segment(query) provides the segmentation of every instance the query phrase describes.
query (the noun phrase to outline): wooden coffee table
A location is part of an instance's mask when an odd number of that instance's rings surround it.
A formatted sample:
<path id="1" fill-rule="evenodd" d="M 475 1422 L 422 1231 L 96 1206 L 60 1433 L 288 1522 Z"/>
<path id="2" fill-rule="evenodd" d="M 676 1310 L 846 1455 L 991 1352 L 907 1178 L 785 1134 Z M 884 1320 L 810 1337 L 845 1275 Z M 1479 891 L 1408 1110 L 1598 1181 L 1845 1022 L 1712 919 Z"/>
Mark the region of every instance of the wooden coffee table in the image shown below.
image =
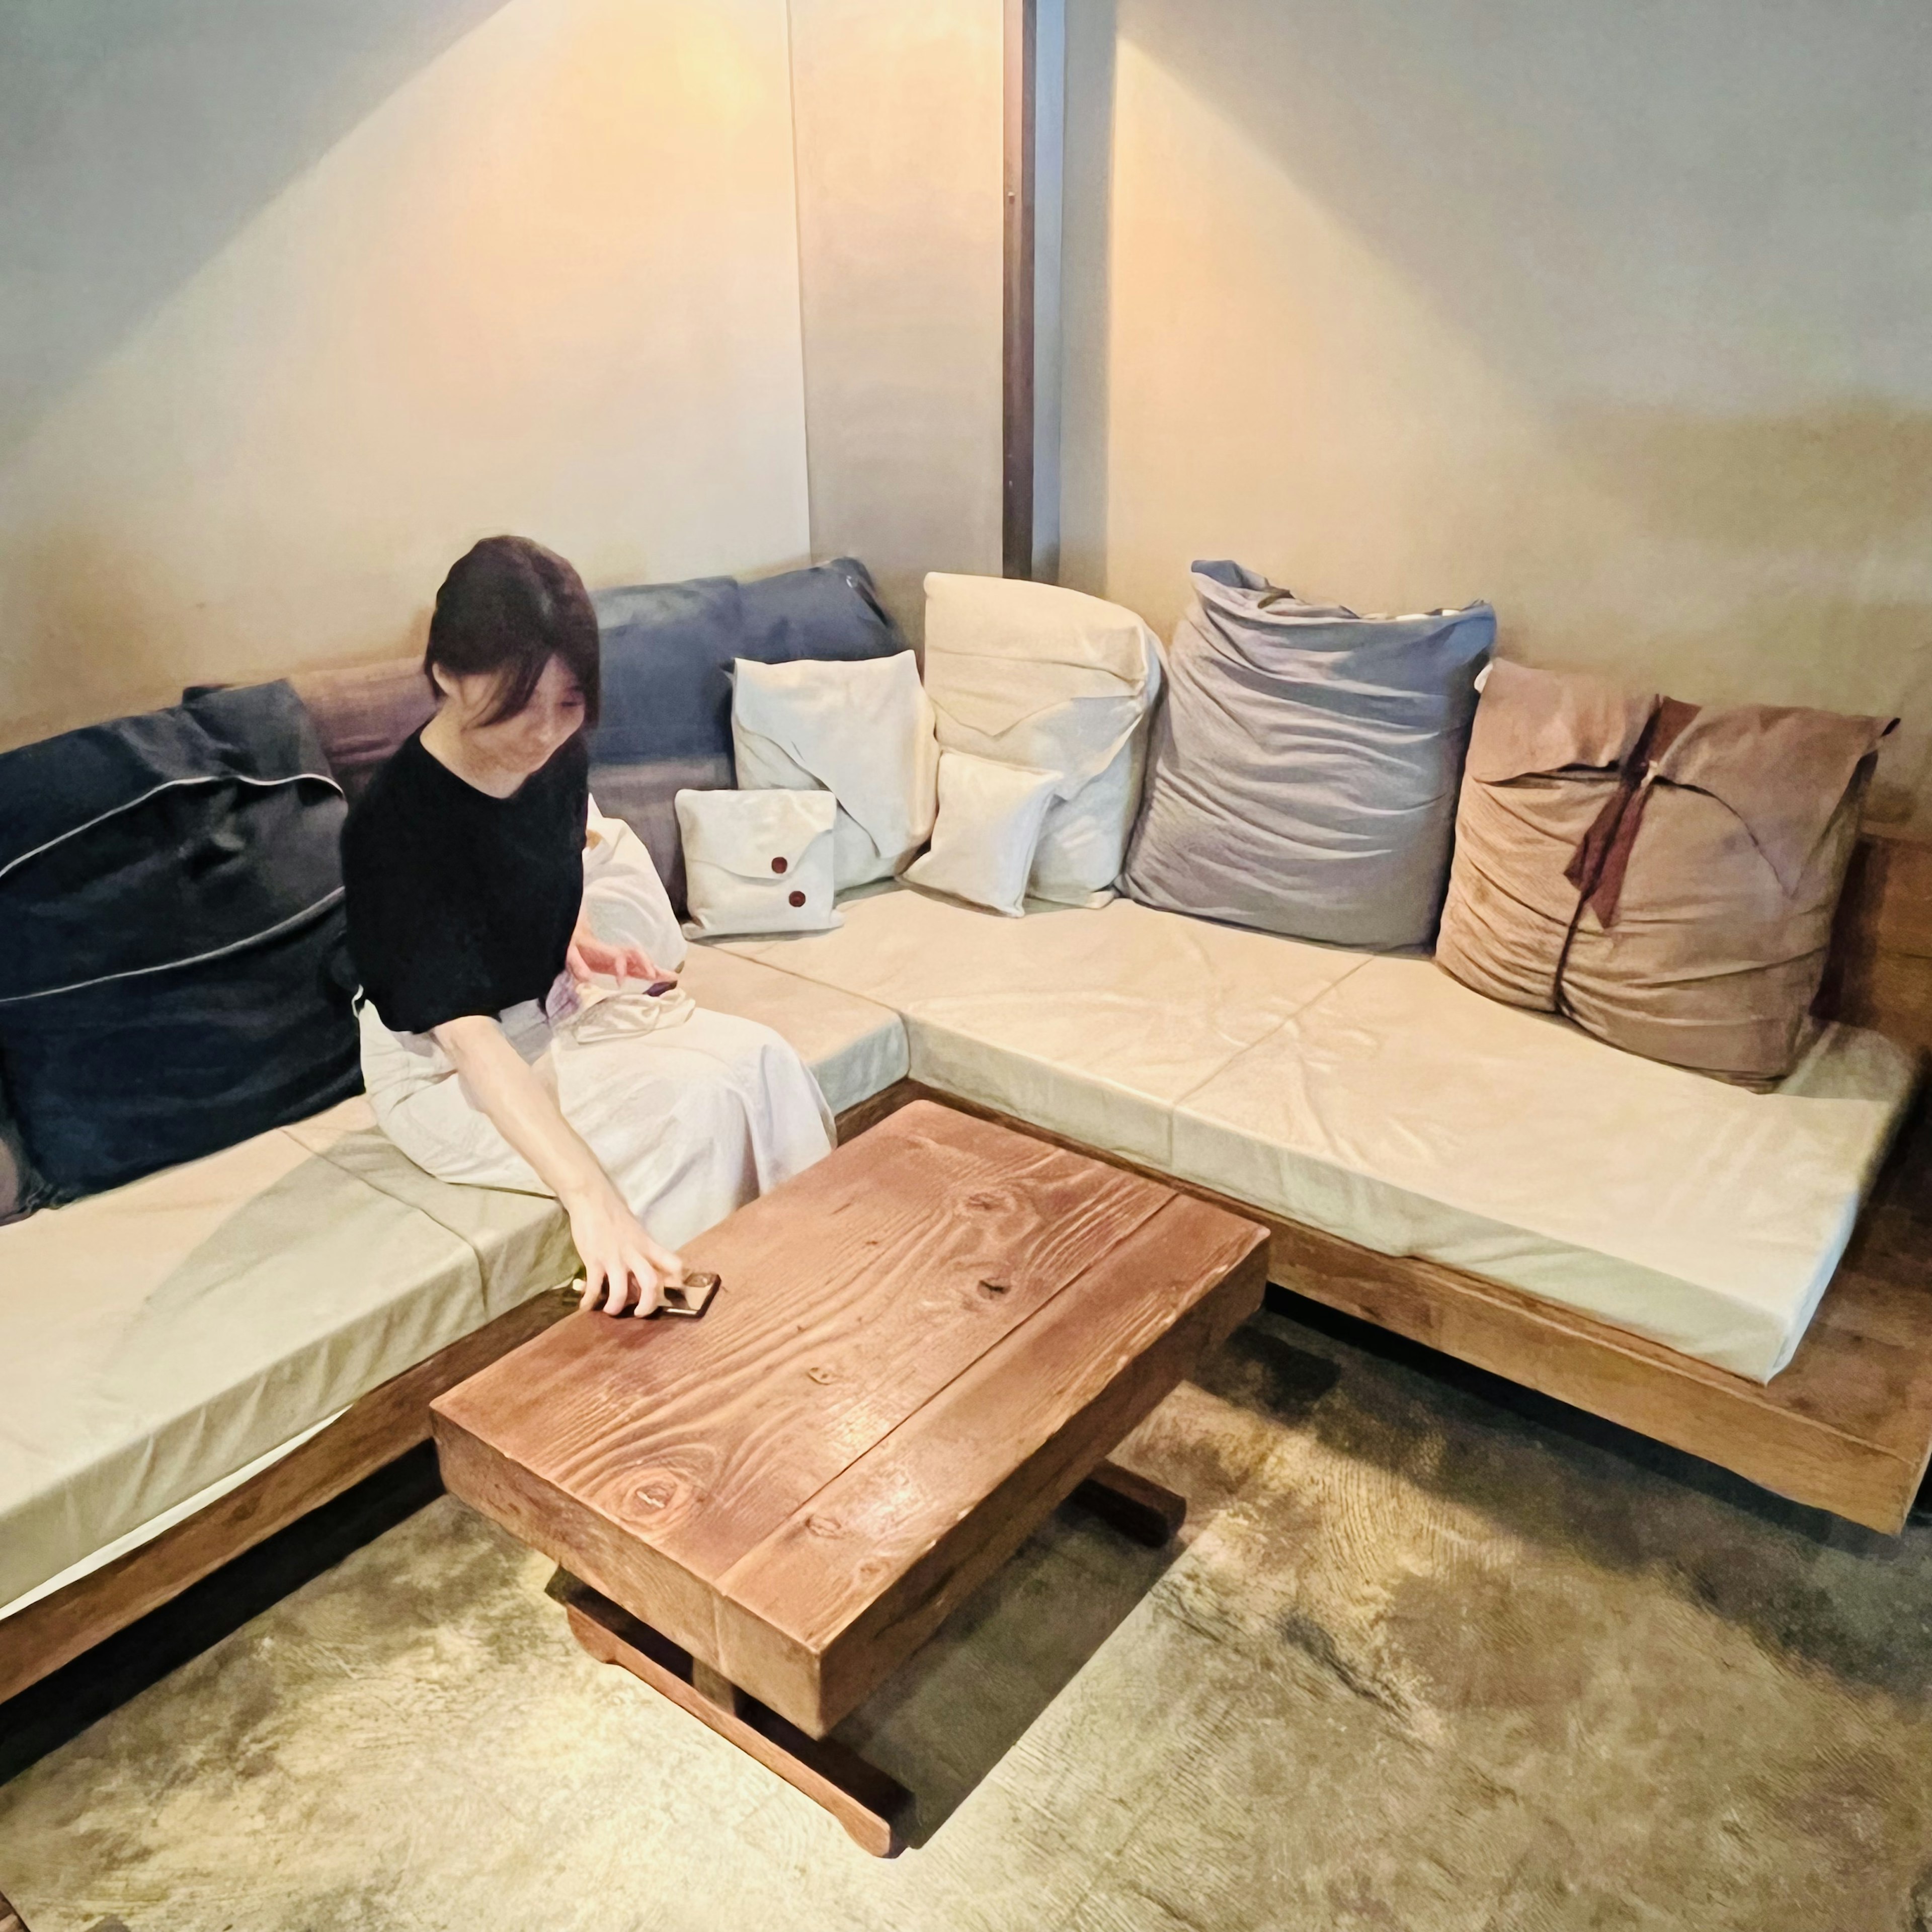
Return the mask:
<path id="1" fill-rule="evenodd" d="M 1262 1300 L 1265 1231 L 1172 1187 L 928 1102 L 911 1104 L 686 1246 L 687 1258 L 724 1283 L 702 1321 L 571 1316 L 436 1400 L 434 1426 L 447 1486 L 563 1567 L 552 1587 L 591 1654 L 623 1666 L 831 1810 L 860 1844 L 883 1856 L 899 1849 L 907 1793 L 825 1734 L 898 1666 L 1076 1488 L 1131 1532 L 1159 1543 L 1180 1526 L 1184 1500 L 1103 1461 L 1107 1452 Z"/>

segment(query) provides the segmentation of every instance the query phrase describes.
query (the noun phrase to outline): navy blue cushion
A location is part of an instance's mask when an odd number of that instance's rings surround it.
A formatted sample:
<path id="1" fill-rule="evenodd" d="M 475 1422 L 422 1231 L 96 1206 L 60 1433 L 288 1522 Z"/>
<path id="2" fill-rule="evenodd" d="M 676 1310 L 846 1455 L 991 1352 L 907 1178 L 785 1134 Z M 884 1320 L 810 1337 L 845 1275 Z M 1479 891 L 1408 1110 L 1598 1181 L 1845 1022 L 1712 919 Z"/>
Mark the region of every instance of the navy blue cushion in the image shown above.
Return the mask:
<path id="1" fill-rule="evenodd" d="M 359 1089 L 358 1050 L 343 932 L 338 840 L 345 808 L 307 714 L 287 684 L 212 692 L 172 709 L 86 728 L 0 755 L 0 1075 L 34 1166 L 60 1198 L 94 1192 L 308 1115 Z"/>
<path id="2" fill-rule="evenodd" d="M 880 602 L 866 566 L 853 558 L 842 559 L 746 584 L 724 577 L 600 590 L 593 595 L 602 634 L 602 718 L 591 742 L 593 789 L 598 765 L 631 765 L 655 760 L 730 757 L 731 662 L 741 658 L 772 664 L 802 658 L 850 660 L 888 656 L 908 646 Z"/>

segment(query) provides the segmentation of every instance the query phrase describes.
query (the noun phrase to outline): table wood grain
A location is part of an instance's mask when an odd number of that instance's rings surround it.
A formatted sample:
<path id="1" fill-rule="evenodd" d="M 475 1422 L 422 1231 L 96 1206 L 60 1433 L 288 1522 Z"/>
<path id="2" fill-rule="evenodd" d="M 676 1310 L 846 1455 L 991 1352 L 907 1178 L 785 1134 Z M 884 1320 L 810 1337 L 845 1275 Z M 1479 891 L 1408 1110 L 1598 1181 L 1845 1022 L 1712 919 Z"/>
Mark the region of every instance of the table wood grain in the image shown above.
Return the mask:
<path id="1" fill-rule="evenodd" d="M 1266 1231 L 1166 1184 L 926 1101 L 910 1106 L 685 1247 L 692 1264 L 717 1270 L 724 1285 L 701 1322 L 635 1322 L 574 1316 L 436 1402 L 435 1430 L 448 1486 L 735 1684 L 818 1737 L 898 1665 L 1215 1343 L 1260 1304 Z"/>

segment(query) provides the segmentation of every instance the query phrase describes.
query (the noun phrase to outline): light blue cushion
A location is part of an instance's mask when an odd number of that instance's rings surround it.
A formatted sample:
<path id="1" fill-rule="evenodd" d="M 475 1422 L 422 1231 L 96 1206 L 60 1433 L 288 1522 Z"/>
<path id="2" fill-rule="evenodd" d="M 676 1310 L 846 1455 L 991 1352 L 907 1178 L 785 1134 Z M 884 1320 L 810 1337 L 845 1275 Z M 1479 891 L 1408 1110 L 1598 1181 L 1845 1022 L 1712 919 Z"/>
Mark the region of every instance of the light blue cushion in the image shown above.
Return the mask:
<path id="1" fill-rule="evenodd" d="M 1458 788 L 1476 700 L 1474 680 L 1493 646 L 1496 616 L 1489 604 L 1400 617 L 1364 617 L 1341 607 L 1308 604 L 1232 562 L 1194 564 L 1195 602 L 1175 632 L 1166 702 L 1156 719 L 1146 792 L 1124 878 L 1128 892 L 1144 904 L 1358 949 L 1426 945 L 1432 938 L 1446 888 Z"/>

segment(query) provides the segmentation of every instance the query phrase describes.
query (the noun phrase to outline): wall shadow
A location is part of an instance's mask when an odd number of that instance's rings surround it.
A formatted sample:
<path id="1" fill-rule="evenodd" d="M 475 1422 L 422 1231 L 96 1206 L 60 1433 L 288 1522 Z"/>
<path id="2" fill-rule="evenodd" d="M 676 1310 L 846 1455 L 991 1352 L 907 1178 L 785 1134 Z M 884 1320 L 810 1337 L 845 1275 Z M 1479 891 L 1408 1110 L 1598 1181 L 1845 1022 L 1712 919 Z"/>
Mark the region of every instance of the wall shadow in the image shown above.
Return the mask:
<path id="1" fill-rule="evenodd" d="M 260 5 L 260 0 L 120 0 L 109 4 L 29 0 L 0 14 L 0 457 L 20 444 L 70 388 L 208 260 L 265 206 L 406 81 L 507 3 L 506 0 L 323 0 L 298 7 Z"/>

